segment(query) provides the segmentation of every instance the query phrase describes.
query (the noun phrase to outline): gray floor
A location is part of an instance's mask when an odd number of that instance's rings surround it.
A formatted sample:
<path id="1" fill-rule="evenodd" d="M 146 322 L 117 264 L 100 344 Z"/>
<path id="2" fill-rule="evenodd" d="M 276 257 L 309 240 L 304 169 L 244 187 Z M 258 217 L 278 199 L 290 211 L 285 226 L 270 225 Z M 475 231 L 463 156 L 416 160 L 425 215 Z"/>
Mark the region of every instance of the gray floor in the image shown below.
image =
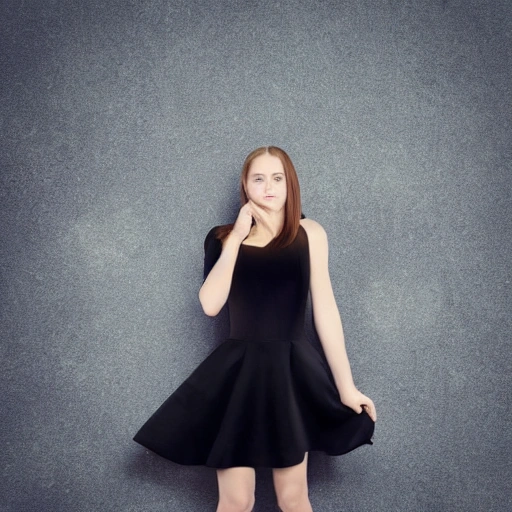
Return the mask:
<path id="1" fill-rule="evenodd" d="M 237 179 L 244 156 L 255 147 L 273 143 L 290 152 L 301 181 L 304 213 L 324 225 L 331 242 L 330 268 L 357 385 L 374 399 L 380 412 L 374 443 L 337 459 L 313 453 L 310 466 L 310 498 L 317 512 L 509 511 L 511 471 L 511 273 L 512 7 L 510 1 L 237 1 L 3 0 L 0 7 L 1 145 L 1 437 L 0 512 L 121 511 L 215 511 L 216 484 L 213 470 L 177 466 L 147 452 L 130 439 L 144 421 L 225 335 L 224 318 L 214 321 L 202 315 L 196 294 L 201 283 L 203 238 L 211 226 L 232 220 L 237 208 Z M 269 471 L 258 471 L 257 512 L 276 510 Z"/>

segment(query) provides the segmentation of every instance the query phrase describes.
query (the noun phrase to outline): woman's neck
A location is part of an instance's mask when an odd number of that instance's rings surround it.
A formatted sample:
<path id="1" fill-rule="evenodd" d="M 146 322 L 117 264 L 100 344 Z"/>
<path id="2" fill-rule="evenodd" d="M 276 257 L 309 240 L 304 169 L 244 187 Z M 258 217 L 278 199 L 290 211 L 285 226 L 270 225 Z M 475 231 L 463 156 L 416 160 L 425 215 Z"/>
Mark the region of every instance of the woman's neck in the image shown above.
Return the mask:
<path id="1" fill-rule="evenodd" d="M 266 239 L 267 238 L 272 239 L 279 235 L 282 229 L 284 222 L 284 211 L 282 210 L 278 212 L 269 212 L 263 222 L 256 223 L 251 230 L 251 234 L 256 238 Z"/>

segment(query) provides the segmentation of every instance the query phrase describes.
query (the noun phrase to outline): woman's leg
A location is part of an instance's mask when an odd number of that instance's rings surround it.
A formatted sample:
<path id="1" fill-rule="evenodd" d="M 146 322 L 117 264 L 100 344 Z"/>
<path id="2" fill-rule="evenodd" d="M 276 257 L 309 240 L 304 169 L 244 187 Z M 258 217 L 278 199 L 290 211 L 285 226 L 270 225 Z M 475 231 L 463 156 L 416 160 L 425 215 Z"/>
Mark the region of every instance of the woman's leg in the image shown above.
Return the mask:
<path id="1" fill-rule="evenodd" d="M 251 512 L 253 508 L 255 499 L 254 497 L 255 491 L 255 469 L 246 467 L 238 467 L 234 468 L 222 469 L 217 470 L 217 474 L 219 494 L 219 502 L 217 512 Z"/>
<path id="2" fill-rule="evenodd" d="M 284 512 L 312 512 L 312 508 L 308 496 L 307 473 L 307 452 L 304 461 L 298 465 L 286 468 L 273 469 L 273 479 L 279 507 Z"/>

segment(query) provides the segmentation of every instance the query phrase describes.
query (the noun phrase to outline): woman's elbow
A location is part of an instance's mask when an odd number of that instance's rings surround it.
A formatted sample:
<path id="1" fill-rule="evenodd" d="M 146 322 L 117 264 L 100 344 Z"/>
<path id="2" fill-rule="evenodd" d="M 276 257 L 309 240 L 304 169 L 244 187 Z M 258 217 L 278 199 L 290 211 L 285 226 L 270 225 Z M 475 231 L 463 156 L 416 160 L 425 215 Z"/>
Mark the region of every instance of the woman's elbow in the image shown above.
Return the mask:
<path id="1" fill-rule="evenodd" d="M 212 317 L 216 316 L 220 311 L 220 309 L 214 305 L 209 303 L 202 295 L 200 291 L 199 294 L 199 300 L 201 304 L 203 310 L 206 315 Z"/>
<path id="2" fill-rule="evenodd" d="M 202 305 L 204 313 L 208 316 L 211 317 L 215 317 L 219 312 L 220 311 L 215 308 L 208 307 L 204 305 Z"/>

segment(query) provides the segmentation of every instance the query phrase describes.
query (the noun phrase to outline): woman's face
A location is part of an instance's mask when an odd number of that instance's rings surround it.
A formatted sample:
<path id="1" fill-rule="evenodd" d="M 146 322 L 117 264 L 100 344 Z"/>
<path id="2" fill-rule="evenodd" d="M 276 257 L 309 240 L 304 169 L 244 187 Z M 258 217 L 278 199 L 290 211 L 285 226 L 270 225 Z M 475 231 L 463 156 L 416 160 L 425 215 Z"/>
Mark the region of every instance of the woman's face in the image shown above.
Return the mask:
<path id="1" fill-rule="evenodd" d="M 274 211 L 279 211 L 284 207 L 287 196 L 287 191 L 285 174 L 281 160 L 277 157 L 266 153 L 255 158 L 250 166 L 246 183 L 246 193 L 249 199 L 258 205 Z"/>

